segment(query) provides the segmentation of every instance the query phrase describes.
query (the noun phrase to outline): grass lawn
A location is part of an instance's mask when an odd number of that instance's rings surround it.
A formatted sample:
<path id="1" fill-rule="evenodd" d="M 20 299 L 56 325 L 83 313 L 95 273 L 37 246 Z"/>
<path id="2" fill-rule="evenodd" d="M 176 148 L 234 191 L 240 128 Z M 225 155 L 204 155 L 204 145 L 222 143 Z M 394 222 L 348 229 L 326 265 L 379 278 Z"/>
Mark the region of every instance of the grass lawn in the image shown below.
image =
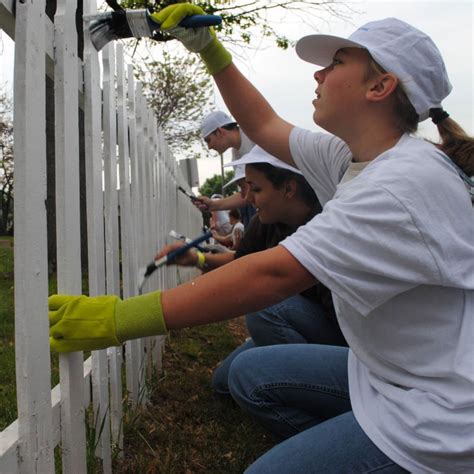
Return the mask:
<path id="1" fill-rule="evenodd" d="M 213 370 L 220 360 L 245 339 L 246 335 L 242 321 L 237 320 L 173 332 L 167 342 L 163 364 L 164 372 L 153 388 L 152 403 L 142 412 L 128 413 L 125 427 L 124 458 L 115 460 L 114 473 L 223 473 L 227 474 L 242 473 L 245 468 L 272 446 L 271 440 L 262 429 L 230 400 L 221 398 L 213 394 L 210 383 Z"/>
<path id="2" fill-rule="evenodd" d="M 17 418 L 16 399 L 15 364 L 14 339 L 14 298 L 13 275 L 13 247 L 7 246 L 0 246 L 0 395 L 1 399 L 0 408 L 0 429 L 1 431 Z M 8 239 L 2 237 L 3 242 Z"/>

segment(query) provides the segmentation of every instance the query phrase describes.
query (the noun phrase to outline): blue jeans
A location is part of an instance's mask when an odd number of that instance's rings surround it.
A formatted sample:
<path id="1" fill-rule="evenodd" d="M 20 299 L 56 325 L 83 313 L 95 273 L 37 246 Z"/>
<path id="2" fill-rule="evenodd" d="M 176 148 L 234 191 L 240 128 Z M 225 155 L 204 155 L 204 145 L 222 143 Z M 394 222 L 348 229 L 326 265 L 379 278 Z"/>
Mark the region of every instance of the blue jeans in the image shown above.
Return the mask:
<path id="1" fill-rule="evenodd" d="M 305 343 L 343 346 L 347 345 L 335 318 L 328 318 L 320 305 L 301 295 L 295 295 L 277 304 L 246 316 L 246 323 L 251 338 L 231 353 L 227 357 L 215 371 L 212 380 L 212 385 L 215 392 L 222 395 L 228 395 L 229 391 L 227 379 L 230 365 L 235 358 L 242 352 L 256 346 L 263 346 L 279 344 Z"/>
<path id="2" fill-rule="evenodd" d="M 382 453 L 365 434 L 357 422 L 351 410 L 347 372 L 348 348 L 307 344 L 293 344 L 253 348 L 243 352 L 232 362 L 229 374 L 229 386 L 232 397 L 240 407 L 252 415 L 279 440 L 283 440 L 257 460 L 246 470 L 246 474 L 341 473 L 368 473 L 376 472 L 391 474 L 407 472 Z"/>

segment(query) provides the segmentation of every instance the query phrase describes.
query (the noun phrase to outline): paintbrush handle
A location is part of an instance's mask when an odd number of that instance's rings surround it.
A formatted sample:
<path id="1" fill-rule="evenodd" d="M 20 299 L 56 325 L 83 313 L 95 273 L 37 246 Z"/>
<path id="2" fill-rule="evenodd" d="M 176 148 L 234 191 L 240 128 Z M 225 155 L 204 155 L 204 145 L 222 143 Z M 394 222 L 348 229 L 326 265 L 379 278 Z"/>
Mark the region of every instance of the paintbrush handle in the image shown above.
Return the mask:
<path id="1" fill-rule="evenodd" d="M 198 244 L 212 237 L 212 233 L 210 231 L 190 241 L 190 242 L 179 248 L 169 253 L 163 258 L 167 257 L 166 263 L 170 262 L 175 259 L 180 255 L 184 254 L 188 249 L 199 246 Z"/>
<path id="2" fill-rule="evenodd" d="M 212 237 L 212 233 L 210 231 L 190 241 L 190 242 L 179 248 L 172 251 L 160 259 L 150 263 L 146 268 L 144 276 L 147 277 L 151 275 L 155 270 L 164 265 L 171 262 L 179 256 L 183 254 L 191 248 L 199 246 L 198 244 Z"/>
<path id="3" fill-rule="evenodd" d="M 222 24 L 222 17 L 215 15 L 193 15 L 184 18 L 179 25 L 186 28 L 192 28 L 203 27 L 216 26 Z"/>

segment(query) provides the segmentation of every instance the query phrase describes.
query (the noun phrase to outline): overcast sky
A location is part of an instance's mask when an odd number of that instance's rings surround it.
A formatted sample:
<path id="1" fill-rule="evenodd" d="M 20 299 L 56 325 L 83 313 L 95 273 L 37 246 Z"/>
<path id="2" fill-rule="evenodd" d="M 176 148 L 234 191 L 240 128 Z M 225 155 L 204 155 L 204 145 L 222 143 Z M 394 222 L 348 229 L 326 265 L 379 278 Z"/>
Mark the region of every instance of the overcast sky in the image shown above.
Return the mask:
<path id="1" fill-rule="evenodd" d="M 391 2 L 375 1 L 352 3 L 357 10 L 365 13 L 353 15 L 352 24 L 342 21 L 333 20 L 328 24 L 322 24 L 319 33 L 338 35 L 347 37 L 359 26 L 367 22 L 388 17 L 396 17 L 412 24 L 432 37 L 443 55 L 450 79 L 453 85 L 453 90 L 443 104 L 452 117 L 462 125 L 469 134 L 474 135 L 474 69 L 473 48 L 474 0 L 452 1 L 403 1 Z M 273 107 L 283 118 L 296 125 L 312 130 L 318 129 L 312 121 L 313 107 L 311 103 L 314 97 L 315 83 L 313 76 L 316 66 L 300 61 L 293 48 L 283 52 L 275 47 L 250 54 L 245 60 L 234 59 L 238 66 L 263 94 Z M 219 158 L 198 160 L 201 182 L 207 177 L 219 172 Z M 437 132 L 431 120 L 421 123 L 420 130 L 421 135 L 437 140 Z M 299 25 L 297 37 L 316 32 L 303 25 Z M 217 90 L 215 96 L 216 107 L 227 111 Z M 225 153 L 225 162 L 230 161 L 230 153 Z"/>
<path id="2" fill-rule="evenodd" d="M 358 12 L 353 15 L 350 23 L 332 18 L 329 22 L 321 22 L 318 33 L 348 36 L 359 26 L 369 21 L 390 17 L 397 17 L 412 24 L 432 37 L 443 55 L 453 87 L 453 91 L 443 104 L 452 117 L 462 125 L 469 134 L 474 135 L 474 69 L 473 48 L 474 0 L 448 1 L 431 1 L 423 0 L 415 1 L 399 0 L 395 2 L 374 0 L 366 2 L 356 1 L 351 3 Z M 312 121 L 312 106 L 311 102 L 314 97 L 315 83 L 313 77 L 315 67 L 298 59 L 292 47 L 286 51 L 271 47 L 263 50 L 249 51 L 246 58 L 234 57 L 235 62 L 242 71 L 257 87 L 281 116 L 292 123 L 305 128 L 317 130 Z M 12 82 L 13 53 L 10 40 L 2 33 L 0 44 L 0 82 Z M 208 177 L 220 172 L 219 158 L 203 158 L 198 161 L 201 183 Z M 281 32 L 295 38 L 316 32 L 303 24 L 282 20 Z M 420 133 L 424 136 L 436 139 L 437 135 L 434 127 L 429 120 L 421 124 Z M 217 89 L 215 95 L 215 108 L 226 110 Z M 230 153 L 225 153 L 225 162 L 230 161 Z"/>

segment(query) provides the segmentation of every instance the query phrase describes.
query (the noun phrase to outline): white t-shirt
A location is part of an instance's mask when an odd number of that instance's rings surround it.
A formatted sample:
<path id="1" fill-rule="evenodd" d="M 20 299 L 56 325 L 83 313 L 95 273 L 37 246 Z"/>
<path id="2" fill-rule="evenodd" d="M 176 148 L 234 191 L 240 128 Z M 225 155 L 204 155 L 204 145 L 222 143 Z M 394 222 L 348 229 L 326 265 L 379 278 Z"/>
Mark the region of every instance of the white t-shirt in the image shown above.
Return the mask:
<path id="1" fill-rule="evenodd" d="M 352 407 L 357 420 L 374 444 L 396 463 L 412 472 L 474 472 L 474 213 L 469 194 L 454 168 L 443 159 L 444 155 L 428 142 L 406 135 L 391 149 L 380 155 L 353 179 L 336 187 L 347 166 L 349 152 L 346 145 L 339 139 L 294 128 L 290 137 L 290 147 L 295 163 L 326 203 L 322 212 L 281 243 L 316 278 L 331 289 L 340 326 L 350 346 L 348 375 Z"/>
<path id="2" fill-rule="evenodd" d="M 238 222 L 233 226 L 231 235 L 233 244 L 233 249 L 235 250 L 238 244 L 242 238 L 244 234 L 244 225 L 240 222 Z"/>
<path id="3" fill-rule="evenodd" d="M 251 150 L 255 145 L 245 134 L 240 128 L 240 132 L 241 144 L 239 149 L 232 148 L 232 161 L 234 161 L 239 159 L 244 155 L 251 151 Z"/>

